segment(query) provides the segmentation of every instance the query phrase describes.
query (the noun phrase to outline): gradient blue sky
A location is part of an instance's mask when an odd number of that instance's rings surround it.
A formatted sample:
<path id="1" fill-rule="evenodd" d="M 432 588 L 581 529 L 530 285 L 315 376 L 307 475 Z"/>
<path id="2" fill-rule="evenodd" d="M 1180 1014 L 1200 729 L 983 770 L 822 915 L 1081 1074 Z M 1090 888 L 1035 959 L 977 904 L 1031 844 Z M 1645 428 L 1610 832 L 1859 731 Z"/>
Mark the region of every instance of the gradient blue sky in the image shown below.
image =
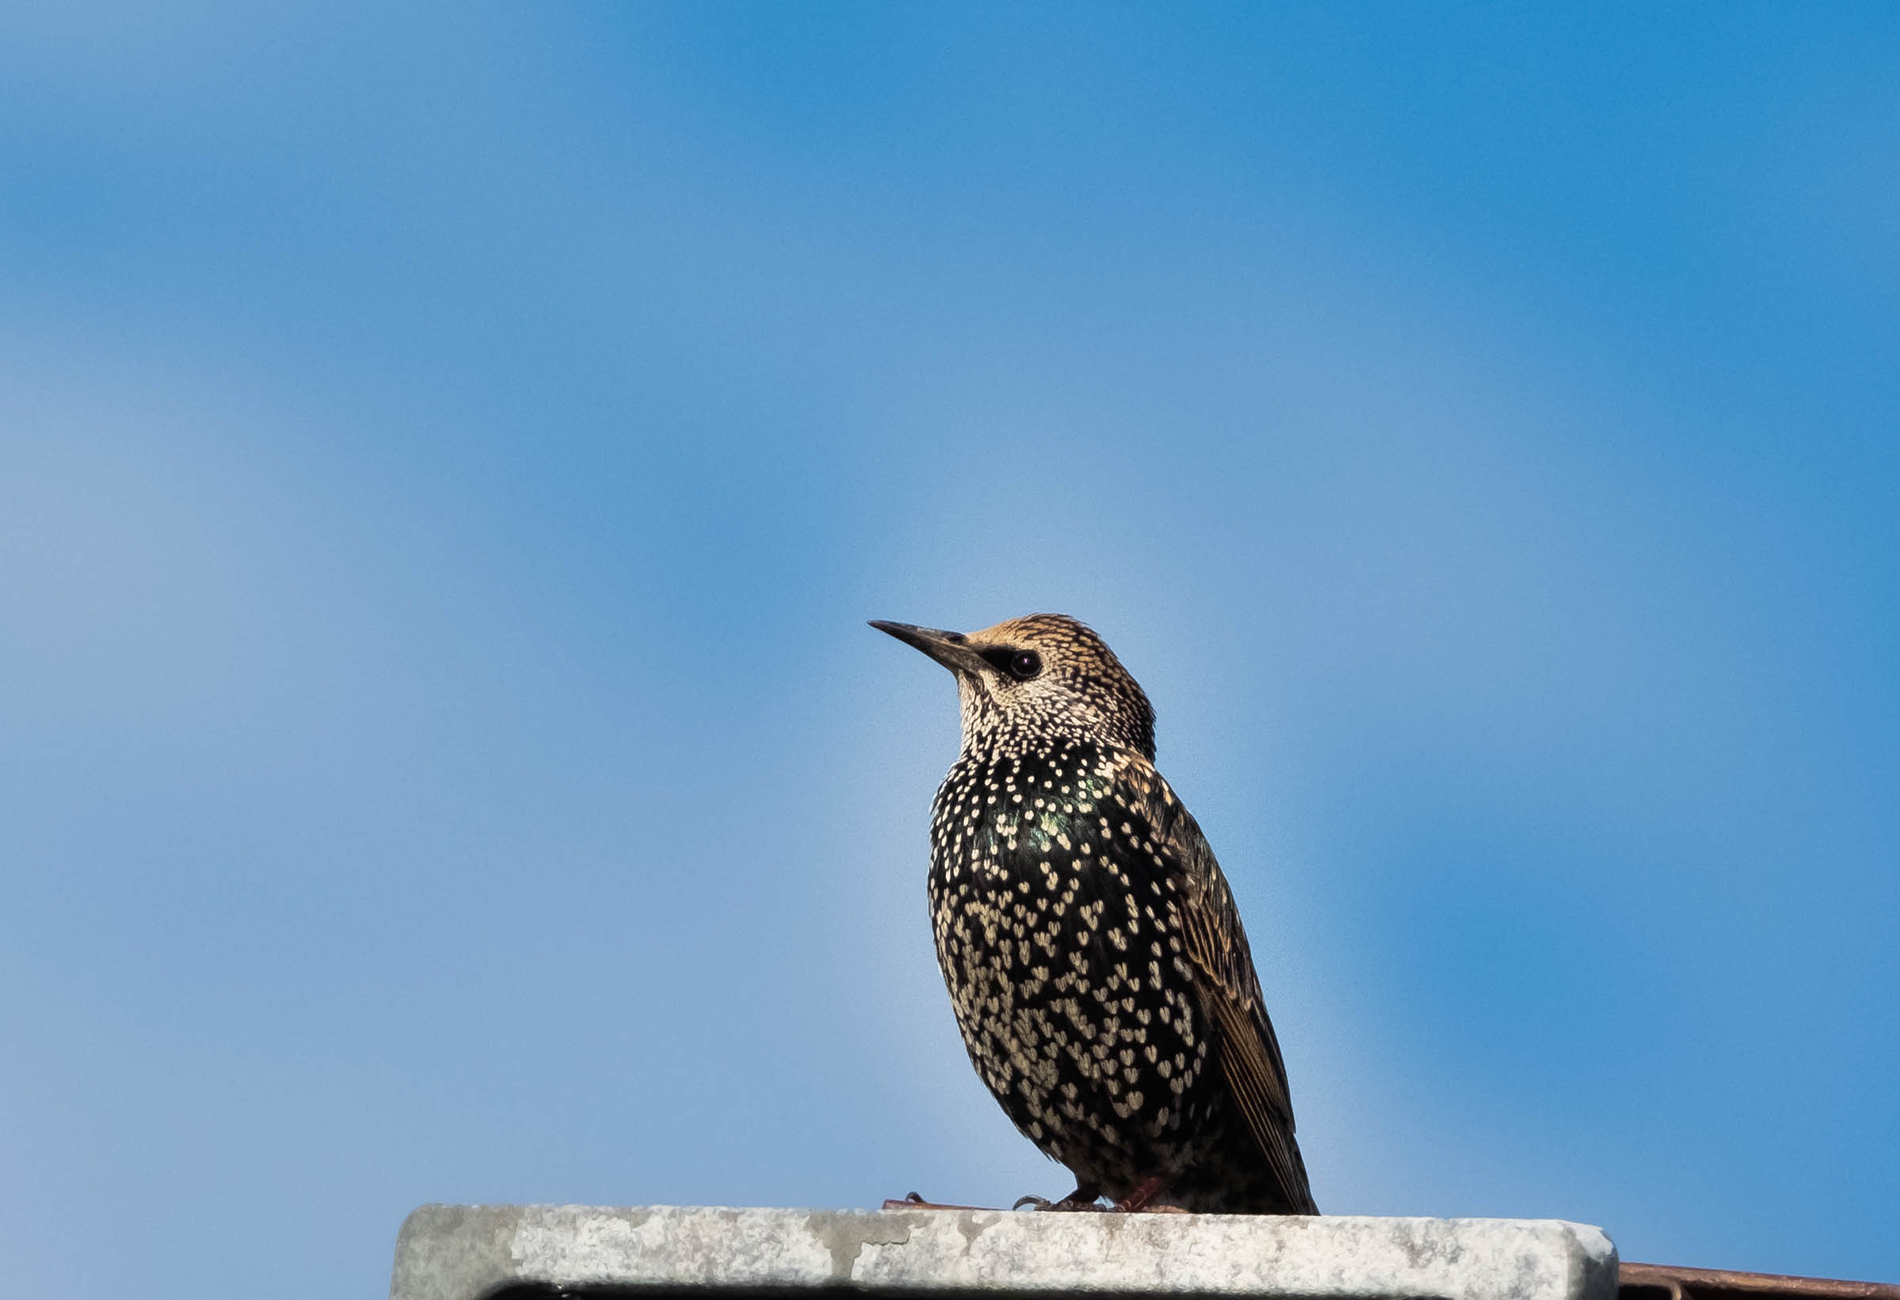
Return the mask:
<path id="1" fill-rule="evenodd" d="M 1631 1259 L 1900 1280 L 1900 697 L 1900 13 L 1891 6 L 256 6 L 16 6 L 0 23 L 0 1275 L 22 1296 L 380 1295 L 400 1217 L 424 1200 L 866 1205 L 905 1191 L 992 1204 L 1067 1185 L 1006 1123 L 967 1068 L 933 964 L 922 897 L 927 801 L 956 744 L 950 681 L 864 619 L 972 626 L 1040 608 L 1098 626 L 1156 700 L 1162 766 L 1201 818 L 1235 882 L 1286 1051 L 1317 1197 L 1329 1212 L 1570 1217 L 1605 1225 Z"/>

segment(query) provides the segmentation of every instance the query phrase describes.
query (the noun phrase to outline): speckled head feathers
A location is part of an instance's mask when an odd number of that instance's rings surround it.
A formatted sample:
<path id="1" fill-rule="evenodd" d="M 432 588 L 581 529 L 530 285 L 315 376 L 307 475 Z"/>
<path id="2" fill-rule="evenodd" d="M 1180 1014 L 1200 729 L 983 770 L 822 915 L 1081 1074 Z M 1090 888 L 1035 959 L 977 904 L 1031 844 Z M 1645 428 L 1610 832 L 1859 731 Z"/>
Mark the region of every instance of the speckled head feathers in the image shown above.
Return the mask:
<path id="1" fill-rule="evenodd" d="M 1041 747 L 1052 741 L 1077 739 L 1136 750 L 1152 761 L 1154 753 L 1154 712 L 1144 692 L 1101 638 L 1088 626 L 1065 614 L 1033 614 L 965 634 L 880 622 L 872 624 L 943 663 L 957 675 L 961 708 L 964 752 Z"/>

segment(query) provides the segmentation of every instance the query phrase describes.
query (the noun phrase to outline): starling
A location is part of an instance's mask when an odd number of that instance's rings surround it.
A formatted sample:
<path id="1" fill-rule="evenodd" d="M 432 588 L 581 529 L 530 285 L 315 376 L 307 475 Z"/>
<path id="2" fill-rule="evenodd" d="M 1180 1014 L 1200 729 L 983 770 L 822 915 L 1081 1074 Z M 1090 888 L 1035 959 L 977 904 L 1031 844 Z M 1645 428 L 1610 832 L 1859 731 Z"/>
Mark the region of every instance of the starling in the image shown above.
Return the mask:
<path id="1" fill-rule="evenodd" d="M 1095 631 L 1065 615 L 1036 614 L 967 634 L 880 621 L 871 625 L 922 651 L 956 674 L 961 708 L 962 750 L 933 800 L 928 891 L 938 957 L 962 1035 L 976 1070 L 1022 1134 L 1075 1175 L 1077 1187 L 1056 1208 L 1090 1208 L 1103 1196 L 1125 1210 L 1171 1208 L 1197 1212 L 1317 1214 L 1297 1142 L 1284 1067 L 1229 886 L 1198 826 L 1154 766 L 1154 713 L 1143 691 Z"/>

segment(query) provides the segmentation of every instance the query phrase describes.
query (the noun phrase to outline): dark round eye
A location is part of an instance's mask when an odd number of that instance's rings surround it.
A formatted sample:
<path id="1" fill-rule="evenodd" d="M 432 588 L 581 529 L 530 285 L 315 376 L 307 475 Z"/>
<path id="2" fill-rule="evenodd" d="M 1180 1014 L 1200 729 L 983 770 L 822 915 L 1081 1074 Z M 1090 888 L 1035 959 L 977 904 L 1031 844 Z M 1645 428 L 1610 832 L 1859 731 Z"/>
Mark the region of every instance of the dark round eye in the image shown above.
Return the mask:
<path id="1" fill-rule="evenodd" d="M 1025 681 L 1035 677 L 1042 671 L 1042 661 L 1036 652 L 1029 650 L 1022 650 L 1014 653 L 1009 660 L 1008 669 L 1013 677 Z"/>

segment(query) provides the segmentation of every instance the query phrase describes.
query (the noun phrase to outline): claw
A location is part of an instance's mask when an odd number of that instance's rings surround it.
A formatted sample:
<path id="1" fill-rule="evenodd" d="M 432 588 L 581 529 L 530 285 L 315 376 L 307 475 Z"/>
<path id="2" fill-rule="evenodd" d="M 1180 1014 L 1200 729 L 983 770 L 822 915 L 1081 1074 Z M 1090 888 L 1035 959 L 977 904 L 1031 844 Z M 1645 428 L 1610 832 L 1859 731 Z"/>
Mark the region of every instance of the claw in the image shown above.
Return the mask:
<path id="1" fill-rule="evenodd" d="M 1034 1195 L 1025 1195 L 1015 1202 L 1011 1209 L 1020 1209 L 1028 1205 L 1036 1211 L 1097 1211 L 1102 1208 L 1096 1203 L 1099 1195 L 1094 1189 L 1084 1186 L 1079 1186 L 1060 1200 L 1052 1202 L 1042 1197 Z"/>

